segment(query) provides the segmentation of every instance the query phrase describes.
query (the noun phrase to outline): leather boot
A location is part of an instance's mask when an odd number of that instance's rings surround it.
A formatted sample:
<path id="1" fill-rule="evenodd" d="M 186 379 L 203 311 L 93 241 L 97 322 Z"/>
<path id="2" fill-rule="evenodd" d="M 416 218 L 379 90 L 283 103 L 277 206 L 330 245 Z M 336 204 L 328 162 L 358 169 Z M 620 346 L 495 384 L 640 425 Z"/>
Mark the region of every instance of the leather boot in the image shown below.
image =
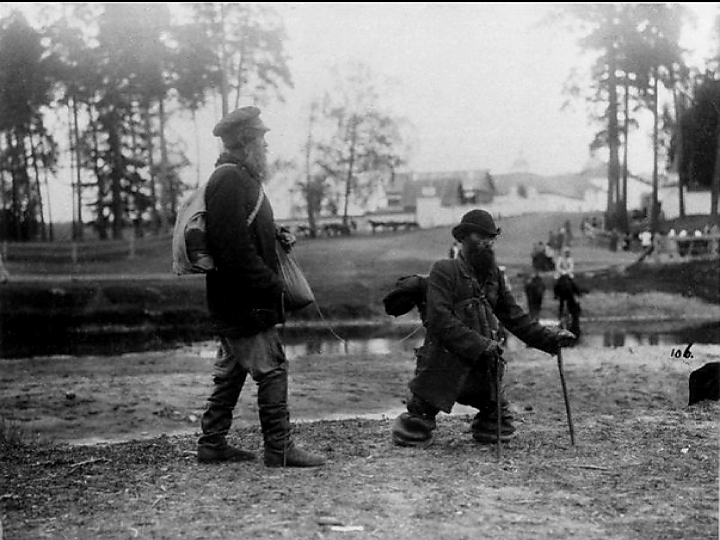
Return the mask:
<path id="1" fill-rule="evenodd" d="M 237 462 L 252 461 L 256 459 L 256 455 L 248 451 L 233 447 L 226 443 L 216 445 L 204 443 L 206 444 L 199 444 L 197 450 L 197 459 L 199 463 Z"/>
<path id="2" fill-rule="evenodd" d="M 208 400 L 207 406 L 201 420 L 202 434 L 198 441 L 197 454 L 198 461 L 202 463 L 250 461 L 256 459 L 255 453 L 232 447 L 225 441 L 232 422 L 234 409 L 236 405 L 247 374 L 243 374 L 234 378 L 214 377 L 214 390 Z"/>
<path id="3" fill-rule="evenodd" d="M 497 426 L 497 405 L 492 403 L 476 414 L 471 426 L 473 438 L 478 442 L 483 443 L 495 443 L 498 441 Z M 507 442 L 513 439 L 516 434 L 516 429 L 513 423 L 514 417 L 509 408 L 509 403 L 502 398 L 501 405 L 500 442 Z"/>
<path id="4" fill-rule="evenodd" d="M 407 407 L 408 411 L 398 416 L 395 421 L 392 428 L 392 438 L 394 443 L 399 446 L 412 447 L 424 447 L 430 445 L 433 439 L 433 433 L 436 428 L 436 422 L 435 418 L 439 410 L 414 395 L 408 400 Z"/>
<path id="5" fill-rule="evenodd" d="M 324 457 L 305 451 L 295 446 L 291 439 L 291 428 L 287 401 L 288 391 L 288 375 L 286 366 L 282 366 L 258 379 L 258 401 L 259 415 L 264 441 L 264 464 L 269 467 L 315 467 L 323 465 L 326 461 Z"/>

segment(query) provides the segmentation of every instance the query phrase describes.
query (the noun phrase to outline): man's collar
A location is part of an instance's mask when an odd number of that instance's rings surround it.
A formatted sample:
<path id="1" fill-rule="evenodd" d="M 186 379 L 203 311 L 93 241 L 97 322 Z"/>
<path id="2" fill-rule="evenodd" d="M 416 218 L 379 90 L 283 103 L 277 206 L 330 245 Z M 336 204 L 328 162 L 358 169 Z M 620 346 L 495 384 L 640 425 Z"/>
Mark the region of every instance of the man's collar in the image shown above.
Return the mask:
<path id="1" fill-rule="evenodd" d="M 216 166 L 229 163 L 237 166 L 256 180 L 260 181 L 257 175 L 251 171 L 248 167 L 246 167 L 241 158 L 231 152 L 225 151 L 221 153 L 216 162 Z"/>

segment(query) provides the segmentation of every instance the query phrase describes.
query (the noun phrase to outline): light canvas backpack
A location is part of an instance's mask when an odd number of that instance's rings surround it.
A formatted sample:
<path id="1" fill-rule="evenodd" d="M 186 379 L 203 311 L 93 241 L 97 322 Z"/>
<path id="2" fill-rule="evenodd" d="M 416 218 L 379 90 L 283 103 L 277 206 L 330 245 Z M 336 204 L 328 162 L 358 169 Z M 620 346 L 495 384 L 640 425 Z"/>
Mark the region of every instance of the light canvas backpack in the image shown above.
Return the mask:
<path id="1" fill-rule="evenodd" d="M 209 272 L 215 268 L 214 262 L 207 249 L 206 232 L 206 214 L 205 197 L 207 182 L 194 191 L 186 201 L 180 207 L 174 227 L 172 243 L 172 265 L 175 275 L 195 274 Z M 261 188 L 255 207 L 247 219 L 248 227 L 252 224 L 259 211 L 265 196 L 263 189 Z M 224 167 L 236 167 L 229 163 L 218 166 L 213 173 Z"/>

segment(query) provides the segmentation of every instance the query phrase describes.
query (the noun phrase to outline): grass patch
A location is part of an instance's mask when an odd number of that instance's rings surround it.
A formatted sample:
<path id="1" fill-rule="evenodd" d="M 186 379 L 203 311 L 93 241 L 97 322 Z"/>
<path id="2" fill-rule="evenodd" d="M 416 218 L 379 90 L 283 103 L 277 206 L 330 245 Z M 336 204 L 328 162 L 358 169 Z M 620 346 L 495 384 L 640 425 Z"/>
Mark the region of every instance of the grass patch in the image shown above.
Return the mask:
<path id="1" fill-rule="evenodd" d="M 0 449 L 5 449 L 11 447 L 16 447 L 23 446 L 29 442 L 32 437 L 32 434 L 15 421 L 9 420 L 3 417 L 0 417 Z"/>

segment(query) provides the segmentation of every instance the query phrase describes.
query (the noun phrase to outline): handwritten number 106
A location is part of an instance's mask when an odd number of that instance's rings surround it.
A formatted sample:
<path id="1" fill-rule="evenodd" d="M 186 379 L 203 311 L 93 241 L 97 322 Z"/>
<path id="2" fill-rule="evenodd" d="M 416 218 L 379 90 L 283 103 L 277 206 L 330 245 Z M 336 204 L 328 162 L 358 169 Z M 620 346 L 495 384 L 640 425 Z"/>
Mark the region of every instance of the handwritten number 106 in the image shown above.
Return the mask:
<path id="1" fill-rule="evenodd" d="M 671 357 L 676 358 L 684 358 L 689 359 L 694 357 L 690 349 L 692 344 L 688 344 L 684 350 L 672 348 L 671 353 Z"/>

